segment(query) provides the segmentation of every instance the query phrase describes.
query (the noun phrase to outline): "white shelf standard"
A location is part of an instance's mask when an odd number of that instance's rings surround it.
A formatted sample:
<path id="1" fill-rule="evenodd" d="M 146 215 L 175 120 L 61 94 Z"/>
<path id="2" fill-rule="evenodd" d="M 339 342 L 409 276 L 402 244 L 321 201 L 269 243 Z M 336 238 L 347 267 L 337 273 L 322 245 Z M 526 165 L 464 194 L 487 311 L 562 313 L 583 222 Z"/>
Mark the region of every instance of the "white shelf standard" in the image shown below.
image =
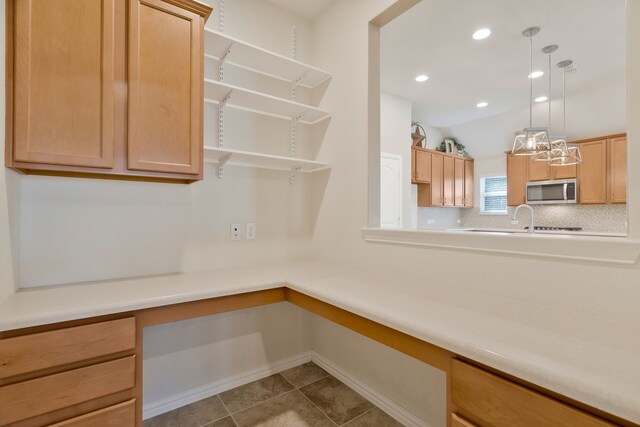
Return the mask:
<path id="1" fill-rule="evenodd" d="M 233 65 L 261 74 L 300 85 L 309 88 L 313 88 L 330 79 L 331 75 L 325 71 L 245 42 L 214 30 L 205 29 L 205 57 Z"/>
<path id="2" fill-rule="evenodd" d="M 330 169 L 328 164 L 316 161 L 268 154 L 224 148 L 204 146 L 204 160 L 209 163 L 217 163 L 222 166 L 229 165 L 234 165 L 274 170 L 291 171 L 296 171 L 310 173 Z"/>
<path id="3" fill-rule="evenodd" d="M 274 117 L 290 120 L 297 120 L 301 123 L 313 125 L 330 117 L 329 113 L 312 106 L 292 101 L 244 88 L 232 85 L 215 80 L 205 79 L 204 86 L 204 94 L 205 102 L 231 107 Z"/>

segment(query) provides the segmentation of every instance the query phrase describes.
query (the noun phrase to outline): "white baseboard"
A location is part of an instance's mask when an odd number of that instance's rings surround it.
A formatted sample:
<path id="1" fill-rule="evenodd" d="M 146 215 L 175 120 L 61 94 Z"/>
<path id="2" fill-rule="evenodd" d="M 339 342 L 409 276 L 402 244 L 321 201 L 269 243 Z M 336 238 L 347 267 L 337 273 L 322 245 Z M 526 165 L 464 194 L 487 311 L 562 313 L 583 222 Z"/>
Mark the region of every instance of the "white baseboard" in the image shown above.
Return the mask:
<path id="1" fill-rule="evenodd" d="M 263 378 L 310 361 L 313 355 L 311 352 L 305 352 L 292 357 L 259 367 L 258 368 L 187 390 L 160 400 L 143 404 L 143 419 L 148 419 L 198 401 Z"/>
<path id="2" fill-rule="evenodd" d="M 312 352 L 312 361 L 368 400 L 379 408 L 402 424 L 408 427 L 431 427 L 427 422 L 407 410 L 375 389 L 347 374 L 335 365 L 315 352 Z"/>
<path id="3" fill-rule="evenodd" d="M 184 391 L 166 398 L 144 404 L 143 409 L 143 419 L 147 419 L 243 385 L 299 365 L 311 361 L 321 367 L 388 414 L 399 422 L 408 427 L 430 427 L 430 425 L 378 391 L 346 373 L 329 361 L 316 353 L 312 351 L 302 353 L 298 355 L 259 367 L 255 369 Z"/>

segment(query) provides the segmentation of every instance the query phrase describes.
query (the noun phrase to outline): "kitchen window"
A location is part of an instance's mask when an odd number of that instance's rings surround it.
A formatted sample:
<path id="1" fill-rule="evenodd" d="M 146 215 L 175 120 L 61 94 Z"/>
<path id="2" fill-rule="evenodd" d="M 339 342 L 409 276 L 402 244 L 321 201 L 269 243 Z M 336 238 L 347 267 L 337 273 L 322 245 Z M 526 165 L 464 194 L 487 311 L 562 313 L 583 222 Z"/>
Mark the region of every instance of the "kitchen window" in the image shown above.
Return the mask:
<path id="1" fill-rule="evenodd" d="M 481 213 L 488 214 L 507 214 L 507 180 L 506 176 L 494 176 L 492 177 L 482 177 L 480 184 L 480 207 Z"/>

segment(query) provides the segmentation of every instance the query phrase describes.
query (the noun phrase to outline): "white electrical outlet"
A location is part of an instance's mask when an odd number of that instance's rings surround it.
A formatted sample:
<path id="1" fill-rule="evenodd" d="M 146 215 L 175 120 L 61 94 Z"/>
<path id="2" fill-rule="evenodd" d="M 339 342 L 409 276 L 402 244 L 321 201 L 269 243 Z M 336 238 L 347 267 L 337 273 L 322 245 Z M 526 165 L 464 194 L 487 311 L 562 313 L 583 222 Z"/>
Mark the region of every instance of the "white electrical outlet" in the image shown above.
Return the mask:
<path id="1" fill-rule="evenodd" d="M 518 225 L 519 223 L 519 221 L 517 220 L 511 220 L 511 224 L 514 225 Z"/>
<path id="2" fill-rule="evenodd" d="M 456 221 L 457 224 L 461 224 L 461 220 L 459 217 Z"/>
<path id="3" fill-rule="evenodd" d="M 246 240 L 255 240 L 256 236 L 256 224 L 254 223 L 247 223 L 246 226 Z"/>
<path id="4" fill-rule="evenodd" d="M 234 241 L 241 240 L 240 233 L 240 224 L 231 224 L 231 228 L 230 226 L 231 232 L 231 240 Z"/>

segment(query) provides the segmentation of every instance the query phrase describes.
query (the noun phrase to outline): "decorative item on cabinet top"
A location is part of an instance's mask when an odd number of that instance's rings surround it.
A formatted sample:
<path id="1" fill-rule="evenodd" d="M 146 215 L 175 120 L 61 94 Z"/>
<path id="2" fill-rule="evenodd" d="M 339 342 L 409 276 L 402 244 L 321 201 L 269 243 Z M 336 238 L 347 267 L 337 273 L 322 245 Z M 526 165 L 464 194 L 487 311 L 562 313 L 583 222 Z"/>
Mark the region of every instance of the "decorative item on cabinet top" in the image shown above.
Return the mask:
<path id="1" fill-rule="evenodd" d="M 204 24 L 212 9 L 194 0 L 98 0 L 43 2 L 7 0 L 7 89 L 6 166 L 22 173 L 49 175 L 190 183 L 202 179 L 203 159 L 203 62 Z M 162 78 L 170 86 L 159 89 L 148 82 Z M 167 61 L 176 65 L 168 69 L 163 66 Z"/>
<path id="2" fill-rule="evenodd" d="M 415 130 L 411 134 L 412 139 L 414 143 L 412 145 L 417 147 L 424 148 L 426 147 L 426 133 L 424 129 L 418 121 L 412 121 L 411 126 L 414 127 L 415 125 Z"/>

